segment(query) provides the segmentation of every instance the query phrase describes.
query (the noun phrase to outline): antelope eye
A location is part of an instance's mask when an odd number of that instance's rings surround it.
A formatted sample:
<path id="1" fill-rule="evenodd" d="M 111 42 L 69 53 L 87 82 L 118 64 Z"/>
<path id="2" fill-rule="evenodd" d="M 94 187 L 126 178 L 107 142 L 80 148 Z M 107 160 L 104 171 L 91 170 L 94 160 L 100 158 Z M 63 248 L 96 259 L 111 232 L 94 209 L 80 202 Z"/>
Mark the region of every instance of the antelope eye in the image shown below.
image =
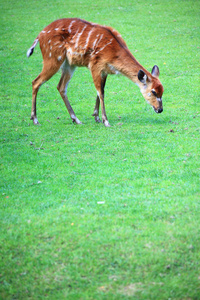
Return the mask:
<path id="1" fill-rule="evenodd" d="M 157 96 L 157 92 L 156 94 L 155 90 L 151 90 L 152 94 L 155 96 Z"/>

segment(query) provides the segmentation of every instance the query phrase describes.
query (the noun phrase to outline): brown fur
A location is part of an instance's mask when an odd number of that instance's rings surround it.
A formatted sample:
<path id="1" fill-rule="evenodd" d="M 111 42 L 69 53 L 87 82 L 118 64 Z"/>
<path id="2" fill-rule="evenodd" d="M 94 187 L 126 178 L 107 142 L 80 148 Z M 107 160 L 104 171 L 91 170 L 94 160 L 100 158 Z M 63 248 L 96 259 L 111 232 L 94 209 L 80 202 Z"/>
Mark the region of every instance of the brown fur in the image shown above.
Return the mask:
<path id="1" fill-rule="evenodd" d="M 139 86 L 144 97 L 154 108 L 156 112 L 162 112 L 162 103 L 161 99 L 163 91 L 163 87 L 158 78 L 159 70 L 156 65 L 151 74 L 136 60 L 127 47 L 126 43 L 118 32 L 111 28 L 87 22 L 83 20 L 70 18 L 72 19 L 62 19 L 54 21 L 42 30 L 27 53 L 27 56 L 31 56 L 38 41 L 39 41 L 43 59 L 43 67 L 42 71 L 32 83 L 33 90 L 31 119 L 33 119 L 34 124 L 38 124 L 36 113 L 36 99 L 39 88 L 44 82 L 48 80 L 61 68 L 62 74 L 60 81 L 57 87 L 73 121 L 78 124 L 81 123 L 76 116 L 68 100 L 66 91 L 69 82 L 76 67 L 84 66 L 90 69 L 97 92 L 97 98 L 93 116 L 97 122 L 100 122 L 99 115 L 99 106 L 101 103 L 102 117 L 105 126 L 110 126 L 106 115 L 104 101 L 104 91 L 107 75 L 110 74 L 120 73 L 128 77 Z M 156 91 L 156 96 L 152 93 L 152 89 Z"/>

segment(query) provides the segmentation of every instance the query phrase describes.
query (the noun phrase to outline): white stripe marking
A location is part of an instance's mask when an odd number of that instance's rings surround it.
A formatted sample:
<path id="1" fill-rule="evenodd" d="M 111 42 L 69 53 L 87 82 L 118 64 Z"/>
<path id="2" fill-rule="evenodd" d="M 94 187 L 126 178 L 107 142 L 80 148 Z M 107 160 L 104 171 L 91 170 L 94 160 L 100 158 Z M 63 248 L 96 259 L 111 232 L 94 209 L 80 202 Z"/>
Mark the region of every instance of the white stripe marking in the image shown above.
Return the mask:
<path id="1" fill-rule="evenodd" d="M 96 46 L 97 47 L 102 39 L 103 38 L 103 34 L 101 34 L 100 38 L 97 43 Z"/>
<path id="2" fill-rule="evenodd" d="M 93 51 L 95 47 L 98 40 L 99 34 L 96 36 L 95 42 L 94 40 L 93 45 Z"/>
<path id="3" fill-rule="evenodd" d="M 112 43 L 113 39 L 111 39 L 110 42 L 109 42 L 106 44 L 95 53 L 96 54 L 97 54 L 101 51 L 105 49 L 104 48 L 108 46 L 108 45 Z"/>
<path id="4" fill-rule="evenodd" d="M 75 45 L 75 50 L 78 46 L 79 40 L 85 29 L 86 29 L 87 25 L 85 25 L 82 30 L 78 35 Z"/>
<path id="5" fill-rule="evenodd" d="M 74 19 L 70 24 L 68 29 L 69 33 L 71 33 L 71 29 L 74 22 L 76 22 Z"/>
<path id="6" fill-rule="evenodd" d="M 87 37 L 85 47 L 84 45 L 83 49 L 86 49 L 89 43 L 89 40 L 92 33 L 94 29 L 95 28 L 92 28 L 89 33 Z"/>

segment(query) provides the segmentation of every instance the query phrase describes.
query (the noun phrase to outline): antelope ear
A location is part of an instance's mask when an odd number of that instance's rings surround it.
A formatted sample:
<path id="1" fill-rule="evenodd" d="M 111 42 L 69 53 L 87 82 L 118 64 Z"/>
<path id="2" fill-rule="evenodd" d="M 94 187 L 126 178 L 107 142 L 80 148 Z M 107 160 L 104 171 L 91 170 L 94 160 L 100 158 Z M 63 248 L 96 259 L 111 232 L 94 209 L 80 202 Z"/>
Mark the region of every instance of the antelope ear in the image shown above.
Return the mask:
<path id="1" fill-rule="evenodd" d="M 152 72 L 151 73 L 153 76 L 158 78 L 160 74 L 159 69 L 157 65 L 154 65 L 153 69 L 152 67 Z"/>
<path id="2" fill-rule="evenodd" d="M 143 70 L 139 70 L 138 74 L 138 78 L 142 83 L 146 84 L 147 79 L 147 75 L 146 74 Z"/>

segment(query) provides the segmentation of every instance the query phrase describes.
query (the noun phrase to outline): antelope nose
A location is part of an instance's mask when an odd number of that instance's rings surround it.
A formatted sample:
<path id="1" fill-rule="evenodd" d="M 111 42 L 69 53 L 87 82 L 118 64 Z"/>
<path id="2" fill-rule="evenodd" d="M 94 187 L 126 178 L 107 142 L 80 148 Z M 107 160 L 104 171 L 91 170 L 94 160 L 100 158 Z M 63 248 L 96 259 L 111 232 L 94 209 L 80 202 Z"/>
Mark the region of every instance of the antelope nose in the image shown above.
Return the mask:
<path id="1" fill-rule="evenodd" d="M 163 109 L 164 108 L 159 108 L 158 111 L 158 113 L 162 113 Z"/>

